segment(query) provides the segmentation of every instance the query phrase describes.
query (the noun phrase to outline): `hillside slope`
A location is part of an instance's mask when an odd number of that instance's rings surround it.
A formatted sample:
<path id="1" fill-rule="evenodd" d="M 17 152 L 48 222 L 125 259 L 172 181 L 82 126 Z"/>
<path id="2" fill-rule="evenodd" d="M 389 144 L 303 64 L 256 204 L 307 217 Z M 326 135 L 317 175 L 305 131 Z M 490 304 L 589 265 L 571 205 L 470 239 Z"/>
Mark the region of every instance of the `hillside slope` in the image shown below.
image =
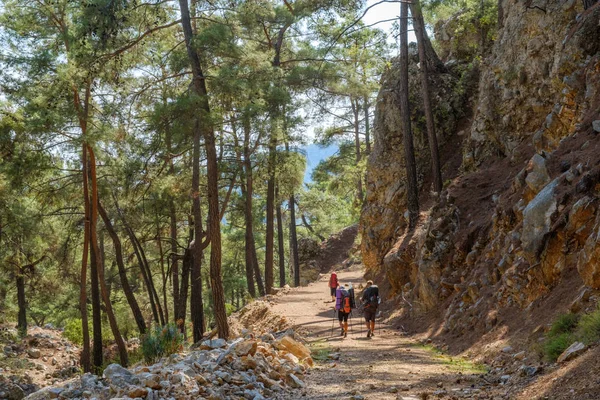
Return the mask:
<path id="1" fill-rule="evenodd" d="M 490 53 L 472 73 L 479 76 L 477 88 L 464 88 L 465 75 L 460 62 L 449 62 L 449 73 L 437 75 L 435 99 L 441 124 L 439 130 L 445 185 L 439 199 L 431 195 L 425 131 L 419 126 L 420 106 L 414 56 L 412 60 L 411 95 L 414 100 L 415 143 L 421 192 L 421 219 L 416 231 L 406 232 L 403 151 L 398 109 L 395 97 L 395 67 L 387 73 L 379 98 L 376 121 L 376 145 L 368 163 L 367 201 L 361 219 L 362 252 L 368 275 L 385 282 L 383 288 L 396 322 L 414 332 L 421 332 L 457 353 L 468 351 L 491 363 L 504 346 L 531 351 L 529 362 L 540 362 L 539 354 L 533 351 L 558 314 L 570 311 L 581 312 L 595 310 L 600 286 L 600 246 L 597 239 L 600 232 L 600 49 L 600 7 L 598 3 L 584 12 L 580 2 L 548 0 L 534 4 L 530 1 L 502 2 L 502 25 Z"/>

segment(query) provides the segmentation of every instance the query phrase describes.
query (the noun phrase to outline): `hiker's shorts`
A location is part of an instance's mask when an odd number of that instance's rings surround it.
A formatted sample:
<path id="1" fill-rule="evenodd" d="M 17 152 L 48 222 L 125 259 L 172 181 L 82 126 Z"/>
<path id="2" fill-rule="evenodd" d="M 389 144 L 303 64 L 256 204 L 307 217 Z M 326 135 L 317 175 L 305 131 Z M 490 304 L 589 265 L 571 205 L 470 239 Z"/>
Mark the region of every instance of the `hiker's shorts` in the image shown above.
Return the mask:
<path id="1" fill-rule="evenodd" d="M 330 295 L 332 296 L 336 296 L 336 288 L 330 288 Z"/>
<path id="2" fill-rule="evenodd" d="M 376 314 L 376 310 L 372 310 L 364 309 L 363 311 L 363 315 L 365 319 L 367 322 L 371 321 L 375 321 Z"/>
<path id="3" fill-rule="evenodd" d="M 338 310 L 338 318 L 340 322 L 347 322 L 350 313 L 346 313 L 340 310 Z"/>

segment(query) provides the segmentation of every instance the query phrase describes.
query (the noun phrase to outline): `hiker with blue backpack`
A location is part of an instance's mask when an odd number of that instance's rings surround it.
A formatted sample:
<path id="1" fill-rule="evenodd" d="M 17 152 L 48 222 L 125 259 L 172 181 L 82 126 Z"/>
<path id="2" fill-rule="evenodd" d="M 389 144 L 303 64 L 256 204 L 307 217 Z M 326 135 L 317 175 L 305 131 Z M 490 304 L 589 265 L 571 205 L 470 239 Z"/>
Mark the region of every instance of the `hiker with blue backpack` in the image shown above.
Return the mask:
<path id="1" fill-rule="evenodd" d="M 367 334 L 367 338 L 373 337 L 375 332 L 375 319 L 380 301 L 379 294 L 379 290 L 377 286 L 373 284 L 372 280 L 367 280 L 366 287 L 362 295 L 361 300 L 363 307 L 363 315 L 365 319 L 368 332 Z"/>
<path id="2" fill-rule="evenodd" d="M 336 302 L 335 309 L 338 315 L 338 319 L 341 331 L 341 336 L 347 337 L 348 325 L 348 319 L 353 308 L 355 308 L 354 291 L 353 287 L 347 283 L 345 286 L 340 284 L 336 291 Z"/>

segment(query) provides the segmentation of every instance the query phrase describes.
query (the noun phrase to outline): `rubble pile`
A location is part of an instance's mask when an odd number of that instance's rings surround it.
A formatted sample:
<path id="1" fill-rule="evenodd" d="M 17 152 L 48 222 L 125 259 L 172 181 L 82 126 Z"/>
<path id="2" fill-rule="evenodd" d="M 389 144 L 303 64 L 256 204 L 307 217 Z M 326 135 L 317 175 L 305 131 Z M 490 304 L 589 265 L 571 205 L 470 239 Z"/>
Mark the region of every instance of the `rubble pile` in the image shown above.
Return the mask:
<path id="1" fill-rule="evenodd" d="M 42 386 L 58 383 L 79 374 L 79 348 L 63 337 L 61 331 L 48 323 L 45 327 L 31 327 L 27 336 L 20 338 L 15 328 L 4 326 L 0 327 L 0 400 L 19 400 L 36 391 Z"/>
<path id="2" fill-rule="evenodd" d="M 126 369 L 117 364 L 112 364 L 107 367 L 101 377 L 90 374 L 85 374 L 58 387 L 45 388 L 27 397 L 28 400 L 37 400 L 57 398 L 64 399 L 172 399 L 207 399 L 211 400 L 224 399 L 240 399 L 259 400 L 267 398 L 289 398 L 292 391 L 302 389 L 305 385 L 303 381 L 305 375 L 313 364 L 310 351 L 292 329 L 278 334 L 267 333 L 257 338 L 248 331 L 244 331 L 244 336 L 231 341 L 220 339 L 206 340 L 199 345 L 199 350 L 192 350 L 185 354 L 174 354 L 151 366 L 139 365 Z"/>

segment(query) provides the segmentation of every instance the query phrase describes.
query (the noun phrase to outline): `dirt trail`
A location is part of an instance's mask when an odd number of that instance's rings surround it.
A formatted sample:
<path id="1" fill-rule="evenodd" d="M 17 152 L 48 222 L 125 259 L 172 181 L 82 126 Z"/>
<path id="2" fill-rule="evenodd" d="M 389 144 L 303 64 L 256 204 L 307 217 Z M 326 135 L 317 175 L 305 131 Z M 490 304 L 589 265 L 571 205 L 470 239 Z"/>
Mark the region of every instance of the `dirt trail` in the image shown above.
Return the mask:
<path id="1" fill-rule="evenodd" d="M 339 360 L 323 361 L 307 377 L 304 398 L 317 399 L 397 399 L 414 400 L 428 397 L 432 399 L 470 398 L 478 392 L 470 387 L 477 379 L 470 367 L 462 363 L 451 362 L 449 358 L 440 357 L 415 341 L 402 335 L 399 331 L 387 326 L 377 326 L 375 338 L 366 339 L 366 330 L 357 310 L 353 314 L 347 339 L 342 338 L 336 319 L 332 335 L 333 306 L 327 285 L 328 277 L 324 276 L 321 280 L 277 298 L 273 311 L 285 315 L 294 321 L 296 329 L 306 335 L 313 346 L 328 348 L 334 358 L 339 352 Z M 351 282 L 355 288 L 364 283 L 362 269 L 354 269 L 337 273 L 341 283 Z"/>

